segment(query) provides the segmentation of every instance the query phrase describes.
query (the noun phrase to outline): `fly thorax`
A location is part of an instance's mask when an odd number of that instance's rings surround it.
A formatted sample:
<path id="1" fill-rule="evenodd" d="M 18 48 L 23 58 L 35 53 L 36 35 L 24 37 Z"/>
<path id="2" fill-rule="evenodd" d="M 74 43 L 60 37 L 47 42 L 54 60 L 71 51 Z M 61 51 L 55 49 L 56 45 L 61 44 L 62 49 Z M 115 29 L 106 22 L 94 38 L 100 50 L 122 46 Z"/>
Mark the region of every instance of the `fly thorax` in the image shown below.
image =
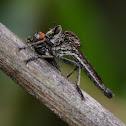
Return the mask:
<path id="1" fill-rule="evenodd" d="M 63 40 L 61 36 L 62 35 L 56 35 L 50 40 L 51 42 L 52 44 L 53 42 L 53 46 L 56 46 L 61 45 L 61 44 Z"/>
<path id="2" fill-rule="evenodd" d="M 71 44 L 71 46 L 75 46 L 76 48 L 80 48 L 81 44 L 80 39 L 76 36 L 77 35 L 70 31 L 66 31 L 63 33 L 64 37 L 64 41 L 67 43 Z"/>
<path id="3" fill-rule="evenodd" d="M 63 40 L 62 35 L 62 29 L 61 25 L 57 25 L 59 26 L 56 26 L 45 34 L 50 38 L 50 42 L 54 45 L 52 46 L 57 46 L 61 44 Z"/>

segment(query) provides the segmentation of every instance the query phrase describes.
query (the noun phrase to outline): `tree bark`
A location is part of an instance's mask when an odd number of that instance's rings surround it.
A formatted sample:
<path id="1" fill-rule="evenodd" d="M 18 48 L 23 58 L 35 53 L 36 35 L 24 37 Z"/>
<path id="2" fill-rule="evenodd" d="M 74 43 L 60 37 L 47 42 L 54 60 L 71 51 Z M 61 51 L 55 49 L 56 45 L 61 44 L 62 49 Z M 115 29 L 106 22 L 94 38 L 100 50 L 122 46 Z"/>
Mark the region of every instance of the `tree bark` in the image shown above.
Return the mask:
<path id="1" fill-rule="evenodd" d="M 88 95 L 88 94 L 83 91 L 82 91 L 86 100 L 81 100 L 80 96 L 76 90 L 75 85 L 65 77 L 57 70 L 44 60 L 43 59 L 39 59 L 35 61 L 30 62 L 26 65 L 23 61 L 35 55 L 34 50 L 33 52 L 30 48 L 24 50 L 18 51 L 19 46 L 20 47 L 27 46 L 21 40 L 3 25 L 0 22 L 0 69 L 16 82 L 18 84 L 22 87 L 29 93 L 35 97 L 42 103 L 44 104 L 60 117 L 62 119 L 67 122 L 70 126 L 126 126 L 122 122 L 95 100 Z"/>

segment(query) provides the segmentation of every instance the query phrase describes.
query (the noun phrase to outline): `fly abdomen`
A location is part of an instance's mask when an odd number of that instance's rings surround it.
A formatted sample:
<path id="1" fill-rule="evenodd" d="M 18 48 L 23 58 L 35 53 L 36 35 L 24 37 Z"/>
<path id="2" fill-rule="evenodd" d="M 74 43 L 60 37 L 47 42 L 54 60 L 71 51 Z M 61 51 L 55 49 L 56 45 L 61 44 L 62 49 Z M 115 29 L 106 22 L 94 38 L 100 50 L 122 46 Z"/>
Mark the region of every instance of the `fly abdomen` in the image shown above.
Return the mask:
<path id="1" fill-rule="evenodd" d="M 97 83 L 102 84 L 103 83 L 101 78 L 92 66 L 83 53 L 78 49 L 76 51 L 76 56 L 73 56 L 74 59 L 78 61 L 81 65 L 82 69 L 93 82 L 94 83 L 95 81 L 95 85 Z"/>
<path id="2" fill-rule="evenodd" d="M 112 91 L 104 86 L 103 82 L 101 78 L 92 66 L 83 53 L 78 49 L 74 52 L 76 53 L 73 57 L 75 60 L 81 64 L 81 67 L 82 69 L 94 84 L 104 93 L 104 95 L 108 97 L 109 98 L 111 98 L 113 95 Z"/>

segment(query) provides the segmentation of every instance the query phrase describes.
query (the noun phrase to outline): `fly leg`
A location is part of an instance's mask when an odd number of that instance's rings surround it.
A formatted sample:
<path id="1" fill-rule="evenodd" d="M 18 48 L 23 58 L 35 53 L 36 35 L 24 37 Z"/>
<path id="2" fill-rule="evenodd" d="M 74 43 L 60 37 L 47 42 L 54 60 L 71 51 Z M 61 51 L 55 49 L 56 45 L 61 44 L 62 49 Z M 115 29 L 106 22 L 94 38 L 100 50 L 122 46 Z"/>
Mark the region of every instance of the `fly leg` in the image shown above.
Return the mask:
<path id="1" fill-rule="evenodd" d="M 74 66 L 79 67 L 77 62 L 74 61 L 63 57 L 60 57 L 60 60 L 70 65 Z"/>
<path id="2" fill-rule="evenodd" d="M 79 68 L 77 79 L 76 88 L 81 97 L 82 101 L 83 100 L 85 99 L 81 90 L 79 86 L 80 84 L 81 70 L 80 64 L 79 66 L 78 63 L 74 61 L 70 60 L 66 58 L 60 57 L 60 60 L 64 62 L 73 66 L 77 66 L 76 67 L 67 77 L 68 78 L 69 77 Z"/>
<path id="3" fill-rule="evenodd" d="M 29 43 L 31 44 L 29 44 L 29 45 L 23 47 L 19 47 L 19 51 L 25 49 L 29 47 L 34 47 L 40 44 L 45 43 L 50 47 L 54 46 L 53 45 L 53 43 L 51 43 L 49 38 L 46 36 L 47 37 L 41 40 L 37 40 L 37 43 L 36 40 L 34 43 L 33 41 L 35 40 L 32 40 L 29 38 L 28 37 L 26 43 Z M 31 42 L 33 43 L 31 43 L 30 42 Z"/>
<path id="4" fill-rule="evenodd" d="M 27 63 L 38 59 L 39 58 L 44 58 L 42 59 L 50 58 L 54 58 L 54 56 L 50 55 L 49 56 L 45 55 L 37 55 L 39 56 L 29 58 L 28 60 L 25 60 L 26 65 Z"/>
<path id="5" fill-rule="evenodd" d="M 29 47 L 36 46 L 46 41 L 45 40 L 44 38 L 43 40 L 41 40 L 37 42 L 32 43 L 26 46 L 22 47 L 19 48 L 19 51 L 25 49 Z"/>
<path id="6" fill-rule="evenodd" d="M 68 78 L 78 69 L 78 64 L 76 62 L 66 58 L 62 57 L 60 57 L 60 60 L 70 65 L 75 66 L 77 67 L 72 71 L 71 71 L 69 75 L 67 75 L 67 79 Z"/>
<path id="7" fill-rule="evenodd" d="M 69 75 L 67 75 L 67 79 L 68 78 L 79 68 L 76 67 L 72 72 L 71 71 Z"/>
<path id="8" fill-rule="evenodd" d="M 81 97 L 82 101 L 83 100 L 85 99 L 81 90 L 79 86 L 80 84 L 81 71 L 81 67 L 79 66 L 78 76 L 77 77 L 76 88 Z M 77 66 L 67 77 L 67 78 L 71 76 L 78 68 Z"/>
<path id="9" fill-rule="evenodd" d="M 79 66 L 78 76 L 77 79 L 76 88 L 81 97 L 82 101 L 83 100 L 85 99 L 81 90 L 79 86 L 80 84 L 81 71 L 81 67 Z"/>

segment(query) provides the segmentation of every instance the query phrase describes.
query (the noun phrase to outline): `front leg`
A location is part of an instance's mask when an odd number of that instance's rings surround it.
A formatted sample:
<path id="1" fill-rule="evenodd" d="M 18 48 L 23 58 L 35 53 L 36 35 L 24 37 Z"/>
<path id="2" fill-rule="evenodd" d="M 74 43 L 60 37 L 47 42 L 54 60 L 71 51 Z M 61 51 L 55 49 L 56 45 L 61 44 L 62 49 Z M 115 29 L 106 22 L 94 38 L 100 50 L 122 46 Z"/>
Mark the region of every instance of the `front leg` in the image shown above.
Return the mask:
<path id="1" fill-rule="evenodd" d="M 33 39 L 32 40 L 30 36 L 29 35 L 26 39 L 26 42 L 24 43 L 30 43 L 34 40 Z"/>
<path id="2" fill-rule="evenodd" d="M 19 48 L 19 51 L 25 49 L 29 47 L 36 46 L 46 41 L 44 40 L 40 40 L 40 41 L 32 43 L 26 46 L 22 47 Z"/>
<path id="3" fill-rule="evenodd" d="M 36 60 L 39 58 L 44 58 L 42 59 L 50 58 L 54 58 L 54 56 L 50 55 L 46 56 L 48 55 L 37 55 L 39 56 L 32 57 L 27 60 L 23 61 L 27 64 L 29 62 Z"/>

